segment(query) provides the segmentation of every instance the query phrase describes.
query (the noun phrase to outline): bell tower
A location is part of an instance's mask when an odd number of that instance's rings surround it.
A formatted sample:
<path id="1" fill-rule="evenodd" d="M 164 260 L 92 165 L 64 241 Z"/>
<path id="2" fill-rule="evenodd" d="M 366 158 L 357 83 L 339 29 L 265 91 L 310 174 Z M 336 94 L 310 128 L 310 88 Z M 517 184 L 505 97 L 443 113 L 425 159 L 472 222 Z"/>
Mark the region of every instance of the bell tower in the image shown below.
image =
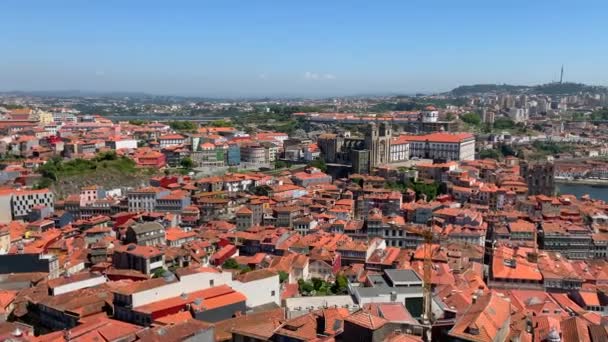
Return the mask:
<path id="1" fill-rule="evenodd" d="M 390 124 L 382 122 L 379 126 L 375 123 L 370 124 L 366 133 L 365 140 L 365 147 L 370 153 L 370 169 L 380 165 L 388 163 L 390 160 L 390 141 L 392 134 L 392 129 Z"/>

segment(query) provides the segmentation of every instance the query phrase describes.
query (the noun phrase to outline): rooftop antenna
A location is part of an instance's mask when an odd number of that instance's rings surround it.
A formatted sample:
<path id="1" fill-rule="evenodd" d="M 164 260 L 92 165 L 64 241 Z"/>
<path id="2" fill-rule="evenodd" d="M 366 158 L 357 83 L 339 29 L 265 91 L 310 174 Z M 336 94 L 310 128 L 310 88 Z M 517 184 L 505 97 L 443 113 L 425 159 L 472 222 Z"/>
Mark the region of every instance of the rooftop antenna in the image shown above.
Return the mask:
<path id="1" fill-rule="evenodd" d="M 563 83 L 563 79 L 564 67 L 562 63 L 560 77 L 560 82 L 558 83 L 562 84 Z"/>

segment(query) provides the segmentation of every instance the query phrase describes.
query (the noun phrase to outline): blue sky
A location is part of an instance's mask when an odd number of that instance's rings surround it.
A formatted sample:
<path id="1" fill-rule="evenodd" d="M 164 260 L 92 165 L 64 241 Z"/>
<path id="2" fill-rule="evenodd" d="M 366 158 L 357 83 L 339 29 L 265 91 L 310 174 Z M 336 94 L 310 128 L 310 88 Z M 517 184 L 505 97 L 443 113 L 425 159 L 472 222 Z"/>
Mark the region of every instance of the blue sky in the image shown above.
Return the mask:
<path id="1" fill-rule="evenodd" d="M 608 85 L 608 21 L 608 1 L 512 0 L 507 1 L 447 0 L 290 1 L 284 0 L 151 1 L 121 0 L 86 1 L 6 0 L 0 3 L 0 90 L 49 90 L 72 89 L 91 91 L 142 91 L 151 93 L 208 96 L 344 95 L 368 93 L 403 93 L 445 91 L 462 84 L 483 83 L 535 84 L 557 80 L 561 63 L 565 64 L 565 79 L 571 81 Z"/>

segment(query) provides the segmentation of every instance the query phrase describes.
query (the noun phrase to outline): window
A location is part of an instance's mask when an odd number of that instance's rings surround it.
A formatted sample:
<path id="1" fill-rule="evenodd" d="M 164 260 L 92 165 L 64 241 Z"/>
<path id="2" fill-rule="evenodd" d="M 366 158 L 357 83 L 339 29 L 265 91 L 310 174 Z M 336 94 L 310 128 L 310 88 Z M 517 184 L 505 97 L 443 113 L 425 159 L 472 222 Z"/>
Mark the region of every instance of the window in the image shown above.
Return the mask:
<path id="1" fill-rule="evenodd" d="M 210 287 L 213 287 L 214 285 L 214 280 L 212 279 L 208 281 L 210 282 L 209 283 Z"/>
<path id="2" fill-rule="evenodd" d="M 271 296 L 275 297 L 273 296 L 275 296 L 275 292 L 273 289 L 271 292 Z"/>

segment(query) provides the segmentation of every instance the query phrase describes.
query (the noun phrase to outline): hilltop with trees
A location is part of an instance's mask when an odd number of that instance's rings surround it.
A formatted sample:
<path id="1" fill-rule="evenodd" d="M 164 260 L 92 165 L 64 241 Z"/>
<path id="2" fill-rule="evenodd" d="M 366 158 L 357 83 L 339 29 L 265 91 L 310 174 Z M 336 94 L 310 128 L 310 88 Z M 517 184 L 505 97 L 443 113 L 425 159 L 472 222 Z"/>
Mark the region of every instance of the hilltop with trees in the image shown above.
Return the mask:
<path id="1" fill-rule="evenodd" d="M 487 84 L 465 85 L 452 89 L 449 93 L 450 95 L 458 97 L 484 93 L 498 93 L 521 94 L 534 94 L 557 95 L 571 95 L 586 92 L 595 93 L 608 92 L 607 87 L 587 85 L 579 83 L 573 83 L 569 82 L 561 83 L 555 82 L 539 85 L 526 86 L 520 85 L 496 84 Z"/>

